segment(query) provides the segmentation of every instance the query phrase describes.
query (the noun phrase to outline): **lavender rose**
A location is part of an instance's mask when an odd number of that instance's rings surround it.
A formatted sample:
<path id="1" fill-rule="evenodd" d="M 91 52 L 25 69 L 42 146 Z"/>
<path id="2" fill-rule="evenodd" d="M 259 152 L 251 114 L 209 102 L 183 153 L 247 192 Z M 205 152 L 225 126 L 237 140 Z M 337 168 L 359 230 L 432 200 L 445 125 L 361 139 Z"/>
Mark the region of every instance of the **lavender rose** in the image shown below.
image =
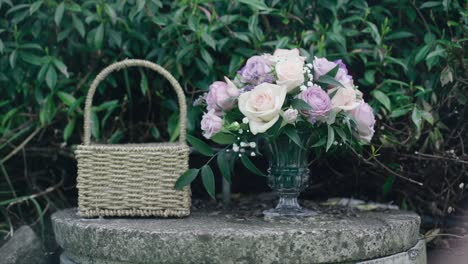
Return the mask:
<path id="1" fill-rule="evenodd" d="M 338 65 L 339 65 L 339 69 L 342 69 L 343 71 L 346 75 L 348 74 L 348 70 L 346 65 L 345 65 L 341 59 L 334 61 L 334 63 Z"/>
<path id="2" fill-rule="evenodd" d="M 313 61 L 314 77 L 315 81 L 316 80 L 320 77 L 326 74 L 334 68 L 335 68 L 337 64 L 333 62 L 329 61 L 325 58 L 319 58 L 315 57 Z"/>
<path id="3" fill-rule="evenodd" d="M 269 64 L 264 57 L 260 56 L 253 56 L 247 60 L 246 65 L 237 73 L 240 75 L 242 82 L 251 84 L 256 85 L 260 84 L 264 82 L 271 83 L 275 80 L 271 72 L 272 70 Z"/>
<path id="4" fill-rule="evenodd" d="M 201 128 L 204 132 L 202 133 L 205 138 L 209 139 L 214 135 L 220 131 L 222 129 L 223 121 L 220 117 L 215 114 L 215 111 L 213 108 L 203 115 L 201 123 Z"/>
<path id="5" fill-rule="evenodd" d="M 366 102 L 362 102 L 359 106 L 349 112 L 350 117 L 356 122 L 357 128 L 357 135 L 359 139 L 366 143 L 370 143 L 371 140 L 374 134 L 375 117 L 372 109 Z"/>
<path id="6" fill-rule="evenodd" d="M 210 85 L 208 94 L 207 94 L 205 99 L 207 103 L 207 108 L 210 112 L 210 110 L 214 110 L 216 115 L 221 115 L 223 110 L 231 110 L 234 105 L 234 100 L 239 94 L 239 90 L 235 86 L 230 80 L 226 78 L 226 82 L 217 81 Z"/>
<path id="7" fill-rule="evenodd" d="M 330 98 L 327 93 L 318 86 L 314 84 L 307 89 L 301 92 L 297 97 L 297 98 L 301 99 L 311 106 L 311 110 L 302 111 L 302 114 L 309 117 L 309 120 L 312 124 L 318 121 L 325 121 L 327 118 L 332 106 Z"/>
<path id="8" fill-rule="evenodd" d="M 340 66 L 335 77 L 335 79 L 341 83 L 346 87 L 350 85 L 353 86 L 353 80 L 352 76 L 348 74 L 348 70 L 346 65 L 345 65 L 341 59 L 340 59 L 333 62 Z"/>

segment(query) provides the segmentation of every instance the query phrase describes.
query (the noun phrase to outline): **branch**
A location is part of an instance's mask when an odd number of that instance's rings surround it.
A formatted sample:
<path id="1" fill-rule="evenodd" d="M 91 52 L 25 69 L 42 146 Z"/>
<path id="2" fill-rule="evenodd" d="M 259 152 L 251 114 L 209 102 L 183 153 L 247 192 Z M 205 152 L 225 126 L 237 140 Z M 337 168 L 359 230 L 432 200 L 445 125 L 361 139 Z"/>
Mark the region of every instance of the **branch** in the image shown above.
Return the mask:
<path id="1" fill-rule="evenodd" d="M 0 163 L 4 163 L 8 160 L 18 152 L 26 146 L 29 142 L 31 140 L 41 131 L 41 128 L 39 127 L 32 133 L 19 145 L 11 152 L 4 158 L 0 161 Z"/>

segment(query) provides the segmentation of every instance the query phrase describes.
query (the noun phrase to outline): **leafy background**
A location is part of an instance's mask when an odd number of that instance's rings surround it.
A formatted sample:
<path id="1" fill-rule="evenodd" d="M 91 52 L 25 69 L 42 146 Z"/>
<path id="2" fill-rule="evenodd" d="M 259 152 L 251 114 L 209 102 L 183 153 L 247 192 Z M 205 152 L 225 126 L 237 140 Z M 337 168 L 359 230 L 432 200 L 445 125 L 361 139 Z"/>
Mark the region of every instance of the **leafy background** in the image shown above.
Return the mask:
<path id="1" fill-rule="evenodd" d="M 206 1 L 200 0 L 168 1 L 146 0 L 108 1 L 0 0 L 0 212 L 0 231 L 6 238 L 15 227 L 25 223 L 35 226 L 46 238 L 50 213 L 60 208 L 76 205 L 76 167 L 73 157 L 73 146 L 81 143 L 84 99 L 88 86 L 100 69 L 113 62 L 127 58 L 143 58 L 164 66 L 180 81 L 186 93 L 189 104 L 207 89 L 210 83 L 225 76 L 232 76 L 249 56 L 282 48 L 300 47 L 302 55 L 343 59 L 378 116 L 373 146 L 359 152 L 333 153 L 316 163 L 315 185 L 308 192 L 321 198 L 346 195 L 386 202 L 392 201 L 403 208 L 418 211 L 428 226 L 440 226 L 447 215 L 459 211 L 467 179 L 467 121 L 468 69 L 466 52 L 468 18 L 467 3 L 462 1 L 417 1 L 411 0 L 355 1 L 282 1 L 274 0 Z M 167 82 L 145 70 L 126 70 L 115 74 L 99 87 L 92 112 L 93 123 L 92 132 L 95 141 L 105 143 L 161 141 L 173 141 L 178 137 L 176 99 Z M 189 107 L 188 133 L 200 138 L 199 123 L 202 110 L 197 107 Z M 261 180 L 250 191 L 265 189 Z M 249 184 L 251 177 L 238 179 Z"/>

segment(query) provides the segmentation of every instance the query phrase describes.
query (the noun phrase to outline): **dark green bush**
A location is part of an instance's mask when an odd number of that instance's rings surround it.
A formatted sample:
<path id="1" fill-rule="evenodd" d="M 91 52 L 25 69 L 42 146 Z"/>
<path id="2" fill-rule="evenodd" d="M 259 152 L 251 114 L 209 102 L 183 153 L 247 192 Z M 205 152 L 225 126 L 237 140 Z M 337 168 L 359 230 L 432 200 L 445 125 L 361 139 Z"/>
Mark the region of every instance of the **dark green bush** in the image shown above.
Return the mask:
<path id="1" fill-rule="evenodd" d="M 52 1 L 0 0 L 0 153 L 1 159 L 0 206 L 5 224 L 0 227 L 7 231 L 10 223 L 23 219 L 42 217 L 44 210 L 62 206 L 64 188 L 69 182 L 62 183 L 56 169 L 68 168 L 68 178 L 75 177 L 72 164 L 64 165 L 61 158 L 72 157 L 72 146 L 81 142 L 84 99 L 89 84 L 100 69 L 113 62 L 127 58 L 143 58 L 161 64 L 174 74 L 184 87 L 191 102 L 215 80 L 234 73 L 248 56 L 281 48 L 300 47 L 303 55 L 343 59 L 378 115 L 377 135 L 371 148 L 360 153 L 364 160 L 353 169 L 345 168 L 335 172 L 340 175 L 370 177 L 369 185 L 379 189 L 380 199 L 393 199 L 401 205 L 428 214 L 442 216 L 462 198 L 463 190 L 459 185 L 467 180 L 467 114 L 468 70 L 466 50 L 468 19 L 467 6 L 459 1 L 405 1 L 395 0 L 373 1 L 262 1 L 252 0 L 230 1 L 174 1 L 142 0 L 114 1 Z M 93 135 L 96 141 L 107 143 L 134 141 L 175 140 L 178 134 L 176 99 L 165 81 L 145 71 L 131 70 L 115 74 L 98 90 L 93 111 Z M 188 132 L 197 136 L 201 109 L 190 107 Z M 25 207 L 37 210 L 25 215 Z"/>

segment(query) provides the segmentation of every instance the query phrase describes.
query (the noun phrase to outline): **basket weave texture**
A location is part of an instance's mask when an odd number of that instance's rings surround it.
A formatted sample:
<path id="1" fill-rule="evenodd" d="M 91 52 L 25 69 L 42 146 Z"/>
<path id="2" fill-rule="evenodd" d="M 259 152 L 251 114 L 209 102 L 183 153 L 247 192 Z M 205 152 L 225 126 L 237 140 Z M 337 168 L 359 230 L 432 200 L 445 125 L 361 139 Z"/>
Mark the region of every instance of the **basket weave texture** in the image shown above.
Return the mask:
<path id="1" fill-rule="evenodd" d="M 190 215 L 191 198 L 190 187 L 186 187 L 182 190 L 175 190 L 174 185 L 178 177 L 188 169 L 189 148 L 186 143 L 186 107 L 185 96 L 180 85 L 170 73 L 160 66 L 149 61 L 132 59 L 115 63 L 107 67 L 97 75 L 90 88 L 86 100 L 84 122 L 84 143 L 78 146 L 75 152 L 78 165 L 79 212 L 81 217 L 115 216 L 148 216 L 171 217 L 181 217 Z M 119 69 L 136 66 L 152 69 L 166 78 L 176 91 L 180 110 L 179 123 L 180 130 L 179 143 L 118 144 L 114 145 L 91 144 L 91 110 L 93 97 L 97 87 L 110 73 Z"/>

